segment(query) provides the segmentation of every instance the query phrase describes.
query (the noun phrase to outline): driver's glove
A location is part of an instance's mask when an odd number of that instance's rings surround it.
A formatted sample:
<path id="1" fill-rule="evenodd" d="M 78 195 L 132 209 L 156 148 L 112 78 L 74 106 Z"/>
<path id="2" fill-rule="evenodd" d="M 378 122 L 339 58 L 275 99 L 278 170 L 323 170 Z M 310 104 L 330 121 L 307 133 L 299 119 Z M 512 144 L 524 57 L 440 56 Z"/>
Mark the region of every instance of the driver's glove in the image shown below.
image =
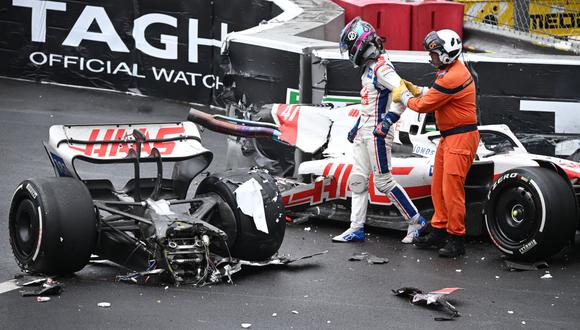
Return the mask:
<path id="1" fill-rule="evenodd" d="M 377 137 L 382 137 L 384 138 L 387 134 L 392 125 L 397 122 L 400 117 L 400 116 L 393 112 L 388 112 L 385 116 L 381 123 L 378 124 L 375 128 L 373 132 L 373 135 Z"/>

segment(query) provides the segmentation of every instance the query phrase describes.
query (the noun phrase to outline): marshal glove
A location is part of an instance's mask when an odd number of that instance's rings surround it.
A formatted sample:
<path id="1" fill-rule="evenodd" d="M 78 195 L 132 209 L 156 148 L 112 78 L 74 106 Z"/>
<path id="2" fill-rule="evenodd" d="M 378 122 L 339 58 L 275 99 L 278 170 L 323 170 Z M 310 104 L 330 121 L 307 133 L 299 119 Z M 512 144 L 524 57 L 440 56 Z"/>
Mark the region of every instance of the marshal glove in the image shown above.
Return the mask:
<path id="1" fill-rule="evenodd" d="M 403 81 L 406 87 L 411 93 L 414 97 L 416 97 L 421 96 L 422 92 L 422 88 L 417 86 L 411 82 L 403 79 L 402 81 Z"/>

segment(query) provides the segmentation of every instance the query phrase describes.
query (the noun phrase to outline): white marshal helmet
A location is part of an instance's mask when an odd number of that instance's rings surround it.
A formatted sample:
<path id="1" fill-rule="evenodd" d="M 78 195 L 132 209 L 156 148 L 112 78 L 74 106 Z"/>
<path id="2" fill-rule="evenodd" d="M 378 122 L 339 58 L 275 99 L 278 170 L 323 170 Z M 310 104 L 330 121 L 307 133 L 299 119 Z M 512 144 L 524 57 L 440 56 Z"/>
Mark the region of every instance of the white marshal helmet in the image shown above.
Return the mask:
<path id="1" fill-rule="evenodd" d="M 458 58 L 462 51 L 462 42 L 458 34 L 452 30 L 448 29 L 445 29 L 428 33 L 424 40 L 424 47 L 426 51 L 437 53 L 442 64 L 447 65 L 453 63 Z"/>

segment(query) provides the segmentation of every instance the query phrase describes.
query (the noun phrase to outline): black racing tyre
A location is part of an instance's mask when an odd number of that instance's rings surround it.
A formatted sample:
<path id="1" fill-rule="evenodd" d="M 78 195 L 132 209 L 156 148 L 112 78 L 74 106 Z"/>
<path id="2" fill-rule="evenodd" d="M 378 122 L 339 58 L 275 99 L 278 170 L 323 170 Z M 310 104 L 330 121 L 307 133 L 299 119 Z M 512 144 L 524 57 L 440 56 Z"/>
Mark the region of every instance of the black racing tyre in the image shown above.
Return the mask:
<path id="1" fill-rule="evenodd" d="M 36 178 L 23 181 L 18 187 L 13 196 L 9 216 L 9 233 L 12 250 L 19 267 L 25 272 L 33 274 L 58 275 L 70 274 L 80 270 L 87 264 L 95 247 L 97 234 L 96 225 L 96 215 L 91 196 L 88 190 L 81 181 L 71 178 L 52 177 L 54 178 Z"/>
<path id="2" fill-rule="evenodd" d="M 196 192 L 196 196 L 211 193 L 215 193 L 225 201 L 233 213 L 235 219 L 227 220 L 228 216 L 216 223 L 210 219 L 213 224 L 226 232 L 229 238 L 228 242 L 230 251 L 232 256 L 241 259 L 255 261 L 267 259 L 276 253 L 281 245 L 284 237 L 286 223 L 284 206 L 282 202 L 282 198 L 272 177 L 265 170 L 234 170 L 211 175 L 204 179 L 199 185 Z M 252 178 L 253 178 L 263 187 L 261 191 L 264 207 L 265 216 L 269 234 L 257 230 L 253 218 L 243 213 L 237 204 L 234 192 L 239 186 Z M 235 225 L 230 224 L 235 221 Z M 235 230 L 230 227 L 234 226 Z"/>
<path id="3" fill-rule="evenodd" d="M 562 250 L 568 243 L 577 226 L 577 211 L 575 197 L 571 188 L 564 178 L 554 171 L 549 169 L 538 167 L 522 167 L 509 170 L 502 174 L 492 185 L 485 209 L 485 224 L 492 241 L 501 252 L 515 259 L 536 260 L 551 256 Z"/>

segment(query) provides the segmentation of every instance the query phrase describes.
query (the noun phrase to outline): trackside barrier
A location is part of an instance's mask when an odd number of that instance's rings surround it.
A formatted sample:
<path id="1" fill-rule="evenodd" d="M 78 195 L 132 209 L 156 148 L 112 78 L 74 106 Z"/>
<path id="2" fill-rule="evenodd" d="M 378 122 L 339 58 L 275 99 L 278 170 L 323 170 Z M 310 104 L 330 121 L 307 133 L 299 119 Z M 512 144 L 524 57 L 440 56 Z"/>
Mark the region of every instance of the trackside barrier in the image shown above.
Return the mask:
<path id="1" fill-rule="evenodd" d="M 345 23 L 358 16 L 373 25 L 380 36 L 386 38 L 386 44 L 389 50 L 409 50 L 411 43 L 411 6 L 407 3 L 399 1 L 373 0 L 332 0 L 345 10 Z"/>
<path id="2" fill-rule="evenodd" d="M 345 9 L 345 23 L 358 16 L 373 25 L 380 36 L 386 38 L 387 49 L 394 50 L 423 50 L 422 42 L 426 34 L 432 30 L 451 29 L 455 31 L 462 37 L 463 27 L 463 4 L 446 1 L 434 1 L 408 2 L 393 0 L 331 0 Z"/>
<path id="3" fill-rule="evenodd" d="M 425 37 L 429 32 L 434 30 L 449 29 L 454 31 L 463 39 L 463 16 L 464 4 L 446 1 L 424 1 L 422 2 L 410 3 L 412 10 L 411 46 L 410 50 L 424 50 L 423 45 L 423 41 Z"/>

